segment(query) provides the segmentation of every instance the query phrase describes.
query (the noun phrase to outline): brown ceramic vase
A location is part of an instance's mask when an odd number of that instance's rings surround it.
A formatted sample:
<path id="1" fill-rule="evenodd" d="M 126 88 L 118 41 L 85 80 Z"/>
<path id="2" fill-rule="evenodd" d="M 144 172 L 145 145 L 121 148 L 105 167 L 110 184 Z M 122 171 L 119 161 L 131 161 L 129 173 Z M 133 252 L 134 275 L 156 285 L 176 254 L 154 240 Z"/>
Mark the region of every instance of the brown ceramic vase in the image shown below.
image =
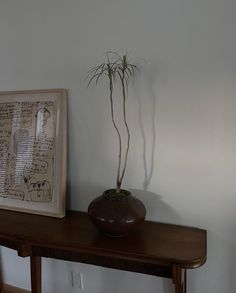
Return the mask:
<path id="1" fill-rule="evenodd" d="M 125 236 L 133 229 L 140 225 L 144 221 L 146 213 L 145 207 L 141 201 L 135 197 L 131 195 L 130 191 L 122 190 L 117 194 L 115 189 L 110 189 L 105 191 L 102 195 L 96 198 L 91 202 L 88 208 L 88 214 L 90 218 L 97 228 L 107 235 L 113 237 L 120 237 Z"/>

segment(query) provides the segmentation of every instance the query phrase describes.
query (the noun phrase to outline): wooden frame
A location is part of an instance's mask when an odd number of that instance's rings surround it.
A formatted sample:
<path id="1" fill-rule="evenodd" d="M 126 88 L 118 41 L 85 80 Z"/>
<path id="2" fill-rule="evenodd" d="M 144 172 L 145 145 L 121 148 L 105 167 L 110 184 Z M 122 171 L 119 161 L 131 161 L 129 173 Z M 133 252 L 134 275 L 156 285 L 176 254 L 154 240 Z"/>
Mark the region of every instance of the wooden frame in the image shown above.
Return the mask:
<path id="1" fill-rule="evenodd" d="M 48 90 L 32 90 L 22 91 L 0 92 L 0 208 L 57 217 L 63 217 L 65 213 L 66 166 L 67 117 L 67 91 L 64 89 L 52 89 Z"/>

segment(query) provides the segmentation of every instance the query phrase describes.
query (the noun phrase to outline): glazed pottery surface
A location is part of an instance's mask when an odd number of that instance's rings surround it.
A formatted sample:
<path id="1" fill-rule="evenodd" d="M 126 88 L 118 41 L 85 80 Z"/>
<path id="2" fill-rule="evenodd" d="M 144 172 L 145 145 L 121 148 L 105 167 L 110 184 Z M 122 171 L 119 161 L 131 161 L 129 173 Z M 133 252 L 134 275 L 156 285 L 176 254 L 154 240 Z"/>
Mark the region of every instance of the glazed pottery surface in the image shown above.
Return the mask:
<path id="1" fill-rule="evenodd" d="M 88 214 L 93 223 L 97 226 L 96 227 L 109 236 L 116 237 L 121 237 L 127 235 L 129 231 L 135 228 L 143 222 L 145 218 L 146 212 L 145 207 L 141 201 L 132 195 L 129 191 L 125 190 L 121 190 L 118 194 L 115 189 L 110 189 L 105 191 L 104 191 L 103 195 L 99 196 L 91 202 L 88 208 Z"/>

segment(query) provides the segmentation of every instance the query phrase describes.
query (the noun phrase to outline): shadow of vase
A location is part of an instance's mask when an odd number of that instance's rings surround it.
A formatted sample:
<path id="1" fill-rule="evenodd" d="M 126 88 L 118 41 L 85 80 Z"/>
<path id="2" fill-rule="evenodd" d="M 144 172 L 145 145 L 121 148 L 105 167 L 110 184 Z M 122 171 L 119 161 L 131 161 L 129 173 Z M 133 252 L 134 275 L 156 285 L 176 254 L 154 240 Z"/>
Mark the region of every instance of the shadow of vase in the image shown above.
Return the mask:
<path id="1" fill-rule="evenodd" d="M 147 213 L 146 218 L 146 220 L 151 220 L 155 221 L 168 223 L 181 224 L 182 222 L 181 216 L 170 206 L 165 202 L 163 200 L 161 196 L 153 192 L 145 190 L 135 189 L 130 189 L 130 190 L 132 194 L 143 202 L 146 208 Z"/>

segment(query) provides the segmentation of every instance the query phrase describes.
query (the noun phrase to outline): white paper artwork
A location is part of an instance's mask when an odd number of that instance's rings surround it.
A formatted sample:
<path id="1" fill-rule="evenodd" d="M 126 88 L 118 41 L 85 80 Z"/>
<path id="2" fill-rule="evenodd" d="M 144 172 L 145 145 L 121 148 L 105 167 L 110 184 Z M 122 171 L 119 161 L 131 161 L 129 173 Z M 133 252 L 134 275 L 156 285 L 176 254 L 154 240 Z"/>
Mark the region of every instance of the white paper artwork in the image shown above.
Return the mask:
<path id="1" fill-rule="evenodd" d="M 8 206 L 18 207 L 24 210 L 24 208 L 34 210 L 38 213 L 44 214 L 44 209 L 46 214 L 51 212 L 50 207 L 54 206 L 57 201 L 53 196 L 54 195 L 55 175 L 56 133 L 56 103 L 54 99 L 48 100 L 45 98 L 41 101 L 18 101 L 0 102 L 0 197 L 4 205 L 4 199 Z"/>
<path id="2" fill-rule="evenodd" d="M 54 117 L 54 106 L 53 102 L 14 102 L 10 103 L 1 103 L 0 106 L 0 190 L 0 196 L 22 200 L 47 202 L 51 201 L 52 197 L 54 152 L 54 132 L 53 134 L 55 120 Z"/>

